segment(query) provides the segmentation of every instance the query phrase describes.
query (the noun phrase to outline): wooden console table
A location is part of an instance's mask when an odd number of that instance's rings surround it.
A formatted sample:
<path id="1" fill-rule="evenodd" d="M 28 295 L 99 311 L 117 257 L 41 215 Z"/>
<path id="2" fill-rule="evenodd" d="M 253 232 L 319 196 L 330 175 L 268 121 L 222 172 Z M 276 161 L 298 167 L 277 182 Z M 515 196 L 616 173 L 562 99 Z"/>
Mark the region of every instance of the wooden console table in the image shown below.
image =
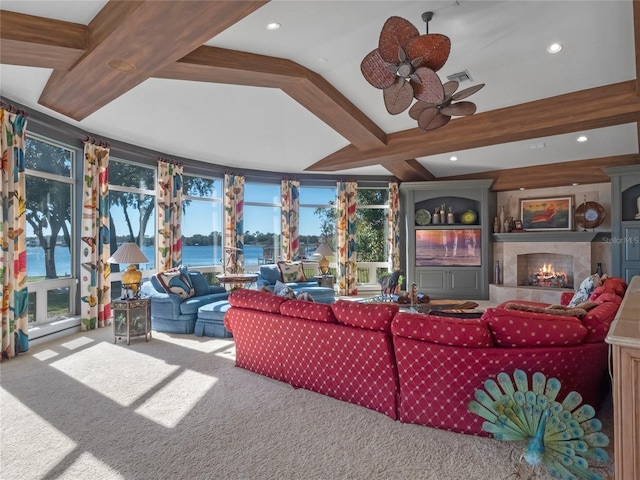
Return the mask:
<path id="1" fill-rule="evenodd" d="M 613 397 L 615 478 L 626 480 L 640 480 L 640 413 L 640 276 L 636 275 L 631 280 L 626 294 L 606 337 L 606 342 L 610 344 L 613 354 Z"/>

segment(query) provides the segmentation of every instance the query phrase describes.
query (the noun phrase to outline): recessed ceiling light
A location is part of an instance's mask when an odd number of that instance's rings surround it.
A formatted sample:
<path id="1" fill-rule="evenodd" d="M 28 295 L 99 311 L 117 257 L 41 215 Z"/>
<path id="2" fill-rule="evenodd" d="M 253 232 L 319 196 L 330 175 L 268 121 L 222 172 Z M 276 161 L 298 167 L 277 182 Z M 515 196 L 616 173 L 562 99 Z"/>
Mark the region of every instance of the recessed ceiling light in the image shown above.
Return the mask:
<path id="1" fill-rule="evenodd" d="M 576 186 L 580 184 L 576 182 L 575 182 L 571 184 L 573 185 L 571 186 Z"/>
<path id="2" fill-rule="evenodd" d="M 563 48 L 561 44 L 557 43 L 553 43 L 547 47 L 547 51 L 552 54 L 560 52 L 562 49 Z"/>
<path id="3" fill-rule="evenodd" d="M 453 157 L 450 157 L 450 161 L 456 161 L 459 159 L 455 156 L 451 156 Z"/>
<path id="4" fill-rule="evenodd" d="M 525 190 L 525 187 L 520 187 L 519 190 L 521 191 Z"/>
<path id="5" fill-rule="evenodd" d="M 281 26 L 281 24 L 276 22 L 272 22 L 272 23 L 267 24 L 265 28 L 268 30 L 276 30 L 280 28 Z"/>
<path id="6" fill-rule="evenodd" d="M 580 135 L 582 136 L 577 137 L 577 141 L 580 142 L 586 142 L 588 139 L 588 137 L 584 135 Z"/>

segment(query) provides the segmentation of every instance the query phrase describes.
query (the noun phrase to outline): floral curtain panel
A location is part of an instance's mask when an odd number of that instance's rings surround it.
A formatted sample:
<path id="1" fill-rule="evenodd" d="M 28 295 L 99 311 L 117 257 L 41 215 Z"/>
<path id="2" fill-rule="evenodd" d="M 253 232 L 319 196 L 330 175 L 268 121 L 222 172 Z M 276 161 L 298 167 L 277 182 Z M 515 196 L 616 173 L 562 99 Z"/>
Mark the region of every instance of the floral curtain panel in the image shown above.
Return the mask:
<path id="1" fill-rule="evenodd" d="M 357 295 L 357 255 L 356 232 L 356 205 L 357 182 L 338 182 L 337 189 L 337 248 L 339 295 Z"/>
<path id="2" fill-rule="evenodd" d="M 80 280 L 81 314 L 81 330 L 85 331 L 103 327 L 110 324 L 111 311 L 110 266 L 107 261 L 110 256 L 109 206 L 108 183 L 109 147 L 105 144 L 99 144 L 91 138 L 84 145 L 84 169 L 81 246 L 80 254 L 82 271 Z"/>
<path id="3" fill-rule="evenodd" d="M 243 215 L 244 193 L 244 185 L 245 181 L 244 176 L 232 174 L 225 174 L 224 193 L 224 212 L 223 212 L 225 228 L 224 243 L 224 271 L 231 274 L 238 273 L 242 273 L 243 269 L 244 255 L 243 251 L 244 247 Z"/>
<path id="4" fill-rule="evenodd" d="M 156 262 L 159 271 L 165 271 L 181 265 L 182 259 L 181 221 L 182 209 L 183 168 L 181 164 L 176 164 L 160 159 L 158 163 L 158 197 L 157 220 L 158 228 Z"/>
<path id="5" fill-rule="evenodd" d="M 0 309 L 2 320 L 2 358 L 7 359 L 29 349 L 28 330 L 28 302 L 26 252 L 25 169 L 24 156 L 27 118 L 21 112 L 13 113 L 3 108 L 0 111 L 1 131 L 0 148 L 2 156 L 1 182 L 2 206 L 0 210 L 0 230 L 2 241 L 0 252 L 0 277 L 2 281 L 2 289 L 0 299 Z"/>
<path id="6" fill-rule="evenodd" d="M 388 260 L 391 271 L 395 271 L 400 270 L 400 202 L 399 187 L 398 183 L 389 183 L 388 214 Z"/>
<path id="7" fill-rule="evenodd" d="M 298 260 L 299 256 L 299 194 L 300 182 L 292 180 L 282 180 L 281 185 L 281 229 L 282 233 L 281 240 L 281 257 L 287 261 Z"/>

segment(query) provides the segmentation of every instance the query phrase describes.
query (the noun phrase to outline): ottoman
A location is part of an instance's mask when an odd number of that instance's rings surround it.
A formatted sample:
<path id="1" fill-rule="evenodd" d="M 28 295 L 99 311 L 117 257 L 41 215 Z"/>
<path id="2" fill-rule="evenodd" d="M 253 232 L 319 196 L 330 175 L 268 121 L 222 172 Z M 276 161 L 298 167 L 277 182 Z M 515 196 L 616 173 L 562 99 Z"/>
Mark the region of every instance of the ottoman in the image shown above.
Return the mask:
<path id="1" fill-rule="evenodd" d="M 197 336 L 203 336 L 225 338 L 229 338 L 233 335 L 224 326 L 223 319 L 226 312 L 230 306 L 228 300 L 222 300 L 199 307 L 195 325 L 194 334 Z"/>

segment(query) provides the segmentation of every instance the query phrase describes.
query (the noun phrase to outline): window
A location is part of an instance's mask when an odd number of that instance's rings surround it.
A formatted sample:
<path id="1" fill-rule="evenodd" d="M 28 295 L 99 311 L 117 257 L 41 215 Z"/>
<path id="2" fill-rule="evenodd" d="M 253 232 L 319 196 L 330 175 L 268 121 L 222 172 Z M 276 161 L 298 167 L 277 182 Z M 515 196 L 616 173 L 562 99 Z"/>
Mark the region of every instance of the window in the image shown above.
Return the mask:
<path id="1" fill-rule="evenodd" d="M 216 179 L 191 176 L 184 174 L 183 180 L 182 245 L 182 254 L 183 264 L 190 267 L 217 266 L 222 264 L 223 257 L 222 252 L 223 241 L 222 236 L 223 228 L 222 205 L 222 179 Z"/>
<path id="2" fill-rule="evenodd" d="M 335 253 L 336 239 L 336 210 L 335 212 L 337 187 L 300 187 L 300 222 L 299 226 L 300 238 L 300 255 L 304 257 L 313 259 L 313 254 L 320 243 L 326 242 Z M 335 261 L 335 259 L 330 259 L 330 261 Z"/>
<path id="3" fill-rule="evenodd" d="M 156 170 L 157 169 L 112 158 L 109 162 L 109 194 L 111 223 L 110 240 L 110 251 L 112 255 L 122 243 L 132 242 L 138 244 L 149 260 L 147 264 L 138 266 L 139 270 L 155 269 L 156 223 L 155 215 L 156 193 Z M 127 267 L 111 263 L 112 298 L 118 298 L 120 291 L 120 270 Z"/>
<path id="4" fill-rule="evenodd" d="M 273 263 L 265 261 L 265 255 L 273 251 L 276 260 L 279 255 L 280 249 L 281 221 L 281 205 L 280 184 L 259 184 L 246 182 L 245 187 L 243 218 L 244 240 L 244 266 L 247 271 L 256 271 L 260 263 Z"/>
<path id="5" fill-rule="evenodd" d="M 29 133 L 25 146 L 27 272 L 28 292 L 28 321 L 33 324 L 50 322 L 71 316 L 75 311 L 74 251 L 75 247 L 73 240 L 76 236 L 73 227 L 74 223 L 73 204 L 75 158 L 75 151 L 69 148 Z"/>
<path id="6" fill-rule="evenodd" d="M 388 188 L 377 188 L 359 187 L 357 193 L 356 228 L 358 251 L 358 284 L 376 284 L 376 271 L 387 271 L 388 267 L 387 245 L 388 231 L 387 219 L 388 203 Z"/>

